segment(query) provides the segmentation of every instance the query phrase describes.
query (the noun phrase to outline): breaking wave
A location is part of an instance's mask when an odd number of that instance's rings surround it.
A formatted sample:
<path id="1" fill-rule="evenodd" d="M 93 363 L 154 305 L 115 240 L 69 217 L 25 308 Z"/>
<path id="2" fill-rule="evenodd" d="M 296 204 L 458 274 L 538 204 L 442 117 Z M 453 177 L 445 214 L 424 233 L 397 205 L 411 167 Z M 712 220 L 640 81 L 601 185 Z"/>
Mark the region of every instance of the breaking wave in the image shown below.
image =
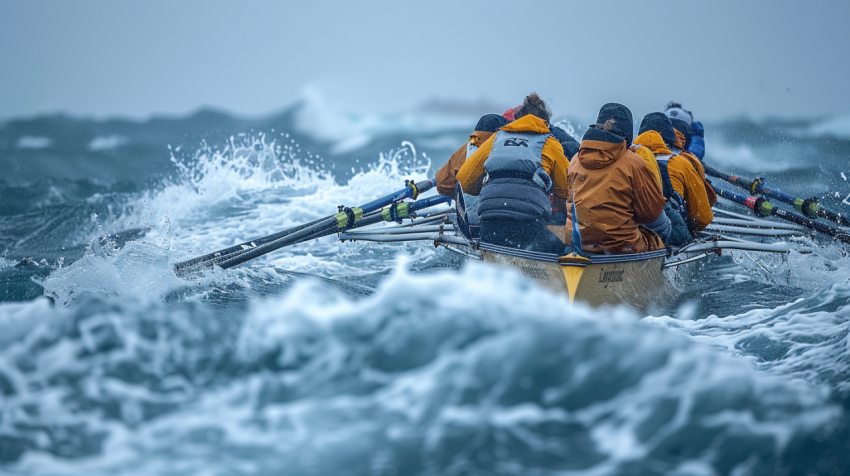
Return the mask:
<path id="1" fill-rule="evenodd" d="M 0 276 L 5 287 L 0 310 L 0 472 L 16 474 L 574 474 L 830 474 L 850 466 L 848 455 L 850 260 L 840 245 L 799 239 L 813 253 L 763 256 L 737 251 L 682 271 L 676 283 L 684 296 L 676 317 L 637 315 L 628 310 L 575 307 L 508 271 L 468 262 L 428 244 L 339 244 L 334 236 L 284 249 L 242 267 L 178 280 L 171 271 L 174 262 L 310 221 L 402 188 L 405 179 L 423 180 L 464 141 L 475 120 L 411 114 L 389 117 L 352 113 L 308 91 L 300 106 L 271 126 L 200 145 L 150 143 L 148 125 L 74 133 L 46 144 L 51 118 L 0 139 L 8 163 L 60 164 L 80 155 L 88 171 L 116 163 L 154 169 L 149 177 L 133 182 L 51 180 L 10 182 L 0 187 Z M 709 125 L 708 163 L 761 176 L 795 193 L 847 197 L 845 147 L 829 136 L 792 135 L 816 123 Z M 210 112 L 193 116 L 192 131 L 206 133 L 213 122 L 234 119 Z M 164 155 L 139 156 L 143 145 Z M 128 165 L 116 178 L 137 173 Z M 428 157 L 435 149 L 441 154 L 433 165 Z"/>
<path id="2" fill-rule="evenodd" d="M 510 272 L 472 263 L 460 273 L 410 274 L 402 261 L 371 297 L 353 300 L 318 282 L 301 282 L 285 295 L 253 302 L 246 311 L 218 313 L 191 301 L 168 307 L 156 302 L 91 298 L 73 310 L 49 310 L 50 319 L 0 351 L 0 381 L 4 397 L 0 459 L 15 471 L 37 474 L 193 473 L 212 464 L 226 472 L 265 474 L 497 474 L 762 473 L 794 458 L 787 450 L 836 431 L 843 410 L 829 399 L 829 388 L 806 380 L 779 377 L 798 374 L 812 356 L 796 350 L 766 373 L 752 356 L 760 347 L 741 343 L 737 357 L 715 347 L 722 338 L 710 333 L 691 339 L 676 335 L 688 326 L 646 326 L 627 310 L 576 308 Z M 735 327 L 711 319 L 701 323 L 734 335 Z M 765 320 L 750 316 L 732 319 L 739 327 Z M 802 338 L 801 329 L 784 326 L 785 337 Z M 3 304 L 0 313 L 22 311 Z M 846 303 L 850 290 L 840 290 Z"/>

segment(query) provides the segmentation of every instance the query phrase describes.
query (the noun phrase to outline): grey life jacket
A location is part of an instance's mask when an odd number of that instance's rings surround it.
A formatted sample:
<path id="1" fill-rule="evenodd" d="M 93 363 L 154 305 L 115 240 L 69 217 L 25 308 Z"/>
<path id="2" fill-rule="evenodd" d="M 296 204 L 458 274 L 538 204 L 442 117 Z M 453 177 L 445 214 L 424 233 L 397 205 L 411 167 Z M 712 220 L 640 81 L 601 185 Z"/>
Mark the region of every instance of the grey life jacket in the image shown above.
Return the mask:
<path id="1" fill-rule="evenodd" d="M 480 196 L 478 207 L 478 213 L 481 220 L 499 220 L 503 219 L 520 220 L 547 220 L 551 214 L 551 203 L 548 198 L 552 187 L 552 180 L 542 167 L 542 154 L 544 145 L 551 133 L 515 132 L 499 130 L 494 137 L 491 152 L 484 165 L 486 175 Z"/>

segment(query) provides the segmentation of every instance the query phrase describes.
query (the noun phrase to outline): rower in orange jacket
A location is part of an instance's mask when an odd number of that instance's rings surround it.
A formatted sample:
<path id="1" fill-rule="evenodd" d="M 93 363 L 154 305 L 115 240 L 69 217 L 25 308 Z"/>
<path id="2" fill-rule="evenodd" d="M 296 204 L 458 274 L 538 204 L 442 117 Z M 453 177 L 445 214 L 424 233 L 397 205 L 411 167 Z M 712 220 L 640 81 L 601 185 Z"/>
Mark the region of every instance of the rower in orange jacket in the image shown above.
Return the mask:
<path id="1" fill-rule="evenodd" d="M 578 222 L 582 240 L 582 251 L 599 254 L 623 254 L 644 252 L 663 248 L 663 244 L 656 234 L 643 226 L 659 219 L 664 212 L 665 200 L 657 181 L 641 157 L 630 150 L 633 134 L 632 114 L 628 108 L 620 104 L 608 103 L 600 109 L 596 124 L 592 124 L 583 136 L 577 156 L 570 162 L 568 173 L 570 192 L 576 206 L 576 216 L 570 217 Z"/>

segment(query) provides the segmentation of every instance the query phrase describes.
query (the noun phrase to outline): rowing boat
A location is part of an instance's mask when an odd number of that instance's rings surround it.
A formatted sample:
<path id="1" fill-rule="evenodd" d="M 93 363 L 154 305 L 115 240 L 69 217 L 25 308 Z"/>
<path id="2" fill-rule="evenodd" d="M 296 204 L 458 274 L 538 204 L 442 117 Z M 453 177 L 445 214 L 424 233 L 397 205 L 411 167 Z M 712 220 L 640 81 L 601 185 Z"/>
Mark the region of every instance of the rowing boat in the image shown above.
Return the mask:
<path id="1" fill-rule="evenodd" d="M 766 244 L 737 239 L 699 241 L 680 249 L 665 249 L 640 253 L 616 255 L 559 255 L 506 247 L 480 241 L 477 237 L 477 227 L 469 224 L 462 194 L 458 196 L 453 209 L 403 225 L 376 227 L 366 230 L 340 233 L 340 240 L 358 240 L 385 243 L 395 242 L 428 241 L 477 260 L 514 269 L 527 278 L 546 288 L 567 295 L 571 303 L 580 302 L 596 307 L 607 305 L 625 305 L 641 311 L 662 307 L 674 300 L 678 293 L 672 279 L 678 266 L 713 256 L 726 249 L 785 253 L 791 248 L 785 243 Z M 739 225 L 766 226 L 759 221 L 740 220 Z M 755 228 L 741 226 L 735 229 L 743 233 Z"/>
<path id="2" fill-rule="evenodd" d="M 645 311 L 661 303 L 666 303 L 675 298 L 677 293 L 669 278 L 664 274 L 664 266 L 668 251 L 662 250 L 624 255 L 593 255 L 586 257 L 572 255 L 562 256 L 515 249 L 480 242 L 479 249 L 485 262 L 512 267 L 526 277 L 542 286 L 567 295 L 571 303 L 577 301 L 595 306 L 627 304 L 632 307 Z"/>
<path id="3" fill-rule="evenodd" d="M 341 241 L 364 241 L 382 243 L 427 241 L 473 259 L 497 265 L 510 267 L 539 285 L 568 296 L 570 302 L 582 302 L 592 306 L 625 305 L 643 311 L 666 307 L 678 294 L 672 279 L 678 266 L 714 256 L 727 249 L 766 252 L 786 253 L 793 248 L 785 242 L 769 243 L 749 241 L 738 237 L 755 237 L 759 239 L 802 233 L 799 226 L 780 225 L 773 222 L 729 212 L 694 242 L 681 248 L 620 255 L 559 255 L 506 247 L 480 241 L 475 225 L 469 223 L 461 189 L 456 195 L 454 208 L 447 206 L 450 198 L 437 196 L 416 200 L 418 195 L 434 186 L 434 180 L 417 183 L 407 182 L 406 188 L 359 207 L 339 207 L 339 213 L 319 220 L 175 264 L 175 272 L 179 275 L 187 275 L 215 267 L 228 268 L 283 247 L 337 233 Z"/>

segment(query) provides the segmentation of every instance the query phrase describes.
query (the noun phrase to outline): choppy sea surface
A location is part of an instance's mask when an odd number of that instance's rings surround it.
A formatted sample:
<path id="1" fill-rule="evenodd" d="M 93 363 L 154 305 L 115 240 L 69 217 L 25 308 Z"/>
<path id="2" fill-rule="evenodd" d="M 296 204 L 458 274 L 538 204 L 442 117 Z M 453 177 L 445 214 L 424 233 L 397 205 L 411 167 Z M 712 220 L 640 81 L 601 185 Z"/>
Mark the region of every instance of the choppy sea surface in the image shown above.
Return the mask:
<path id="1" fill-rule="evenodd" d="M 311 96 L 276 116 L 250 120 L 208 110 L 183 118 L 155 118 L 142 122 L 52 116 L 6 121 L 0 129 L 0 473 L 58 475 L 183 474 L 366 475 L 747 475 L 850 474 L 850 258 L 848 248 L 823 236 L 793 239 L 815 252 L 777 256 L 735 252 L 683 268 L 674 281 L 680 298 L 647 316 L 625 308 L 594 309 L 573 305 L 514 273 L 475 262 L 429 244 L 340 244 L 333 236 L 286 248 L 237 268 L 184 279 L 172 274 L 175 262 L 331 214 L 339 204 L 354 206 L 403 187 L 403 180 L 428 178 L 468 136 L 478 117 L 417 111 L 391 118 L 354 113 Z M 719 169 L 762 178 L 789 193 L 819 199 L 833 210 L 850 213 L 850 119 L 839 117 L 818 120 L 728 121 L 707 124 L 707 162 Z M 580 135 L 580 122 L 562 121 Z"/>

